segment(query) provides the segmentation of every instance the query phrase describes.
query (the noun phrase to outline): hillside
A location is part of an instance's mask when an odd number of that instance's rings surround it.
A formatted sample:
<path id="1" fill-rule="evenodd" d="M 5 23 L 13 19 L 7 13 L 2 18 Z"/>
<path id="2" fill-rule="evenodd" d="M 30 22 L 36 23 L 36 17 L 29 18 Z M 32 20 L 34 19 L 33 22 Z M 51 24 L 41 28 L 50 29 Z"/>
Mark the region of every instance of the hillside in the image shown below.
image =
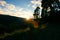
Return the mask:
<path id="1" fill-rule="evenodd" d="M 28 27 L 27 22 L 26 23 L 24 18 L 20 18 L 12 16 L 6 15 L 0 15 L 0 34 L 4 34 L 4 32 L 5 32 L 9 33 L 14 31 L 17 30 L 24 29 Z"/>

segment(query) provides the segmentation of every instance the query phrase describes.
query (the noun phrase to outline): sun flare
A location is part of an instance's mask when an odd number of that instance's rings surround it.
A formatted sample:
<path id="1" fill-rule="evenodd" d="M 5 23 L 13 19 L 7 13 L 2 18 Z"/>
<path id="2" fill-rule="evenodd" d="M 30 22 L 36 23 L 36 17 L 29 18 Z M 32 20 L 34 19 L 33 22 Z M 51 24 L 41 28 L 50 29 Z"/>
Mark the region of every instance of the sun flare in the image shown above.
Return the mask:
<path id="1" fill-rule="evenodd" d="M 27 19 L 25 20 L 28 20 L 32 18 L 28 15 L 27 15 L 23 17 Z"/>

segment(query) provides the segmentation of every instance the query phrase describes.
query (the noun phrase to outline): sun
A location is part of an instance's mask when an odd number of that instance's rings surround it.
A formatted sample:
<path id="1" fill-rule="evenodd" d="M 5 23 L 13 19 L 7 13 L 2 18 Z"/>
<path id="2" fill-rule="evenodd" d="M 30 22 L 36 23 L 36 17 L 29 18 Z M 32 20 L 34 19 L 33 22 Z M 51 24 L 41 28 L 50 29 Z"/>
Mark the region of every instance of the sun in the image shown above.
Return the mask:
<path id="1" fill-rule="evenodd" d="M 23 17 L 27 20 L 31 19 L 32 18 L 28 15 L 26 15 Z"/>
<path id="2" fill-rule="evenodd" d="M 26 20 L 29 20 L 31 18 L 26 18 Z"/>

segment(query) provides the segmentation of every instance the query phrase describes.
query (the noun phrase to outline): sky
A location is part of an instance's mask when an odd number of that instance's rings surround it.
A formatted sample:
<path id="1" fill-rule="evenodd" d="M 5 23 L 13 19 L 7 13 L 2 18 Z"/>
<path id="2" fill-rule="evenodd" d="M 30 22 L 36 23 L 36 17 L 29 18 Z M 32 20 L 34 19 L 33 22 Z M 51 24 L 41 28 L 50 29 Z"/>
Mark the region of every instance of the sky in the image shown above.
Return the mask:
<path id="1" fill-rule="evenodd" d="M 35 9 L 37 6 L 38 4 L 40 8 L 41 8 L 41 0 L 0 0 L 0 14 L 8 15 L 13 16 L 25 18 L 29 19 L 27 18 L 33 18 L 33 14 Z M 41 10 L 41 9 L 40 9 L 40 10 Z"/>

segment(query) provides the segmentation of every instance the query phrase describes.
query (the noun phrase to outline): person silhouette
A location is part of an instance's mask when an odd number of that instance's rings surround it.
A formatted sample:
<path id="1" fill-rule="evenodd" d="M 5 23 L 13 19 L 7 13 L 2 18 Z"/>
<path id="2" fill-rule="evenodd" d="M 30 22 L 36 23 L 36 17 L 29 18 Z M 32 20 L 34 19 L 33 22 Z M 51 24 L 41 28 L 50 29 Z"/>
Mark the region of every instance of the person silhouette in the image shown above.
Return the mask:
<path id="1" fill-rule="evenodd" d="M 39 15 L 40 11 L 40 7 L 37 7 L 34 11 L 35 14 Z"/>
<path id="2" fill-rule="evenodd" d="M 37 6 L 37 7 L 34 11 L 34 15 L 33 13 L 34 19 L 38 19 L 39 17 L 40 9 L 41 8 Z"/>

